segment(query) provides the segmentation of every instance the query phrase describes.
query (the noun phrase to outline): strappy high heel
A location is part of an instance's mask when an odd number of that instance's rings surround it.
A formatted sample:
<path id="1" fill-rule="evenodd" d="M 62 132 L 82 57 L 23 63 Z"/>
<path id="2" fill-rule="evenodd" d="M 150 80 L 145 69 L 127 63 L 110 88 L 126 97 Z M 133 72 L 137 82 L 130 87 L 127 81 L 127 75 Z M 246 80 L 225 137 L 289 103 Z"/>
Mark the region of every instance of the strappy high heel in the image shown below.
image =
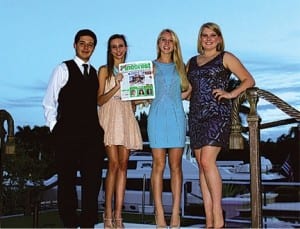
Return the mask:
<path id="1" fill-rule="evenodd" d="M 125 227 L 123 223 L 123 218 L 115 218 L 114 221 L 114 225 L 116 229 L 124 229 Z"/>
<path id="2" fill-rule="evenodd" d="M 112 218 L 107 218 L 105 217 L 105 213 L 103 213 L 103 225 L 104 229 L 113 229 L 115 228 L 114 221 Z"/>

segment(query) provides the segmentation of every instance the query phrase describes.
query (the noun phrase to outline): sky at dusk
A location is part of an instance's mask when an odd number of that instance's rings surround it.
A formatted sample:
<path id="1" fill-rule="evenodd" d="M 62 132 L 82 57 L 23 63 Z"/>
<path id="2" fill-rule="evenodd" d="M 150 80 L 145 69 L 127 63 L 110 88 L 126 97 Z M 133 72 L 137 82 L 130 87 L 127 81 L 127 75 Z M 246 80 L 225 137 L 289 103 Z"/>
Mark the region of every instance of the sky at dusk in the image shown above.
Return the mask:
<path id="1" fill-rule="evenodd" d="M 0 0 L 0 22 L 2 30 L 0 40 L 2 46 L 0 54 L 1 63 L 0 86 L 0 109 L 5 109 L 12 115 L 16 126 L 45 126 L 45 120 L 43 115 L 42 100 L 51 74 L 56 65 L 63 61 L 74 57 L 73 41 L 75 33 L 79 30 L 85 28 L 91 29 L 97 34 L 98 43 L 91 61 L 96 68 L 106 63 L 106 47 L 109 36 L 115 33 L 120 33 L 126 36 L 129 46 L 129 51 L 127 61 L 152 60 L 156 59 L 156 40 L 160 31 L 165 28 L 173 29 L 177 34 L 180 40 L 184 61 L 197 54 L 197 37 L 201 24 L 210 21 L 219 24 L 222 30 L 225 41 L 225 49 L 236 55 L 248 69 L 256 80 L 256 87 L 269 91 L 282 99 L 300 111 L 300 13 L 300 0 L 225 0 L 212 0 L 208 1 L 194 0 L 179 1 L 163 0 L 154 0 L 150 1 L 138 0 L 121 1 L 89 0 L 84 1 L 74 0 Z M 289 117 L 267 101 L 260 100 L 258 110 L 263 122 L 274 121 Z M 275 138 L 283 133 L 288 133 L 288 126 L 262 131 L 262 139 Z"/>

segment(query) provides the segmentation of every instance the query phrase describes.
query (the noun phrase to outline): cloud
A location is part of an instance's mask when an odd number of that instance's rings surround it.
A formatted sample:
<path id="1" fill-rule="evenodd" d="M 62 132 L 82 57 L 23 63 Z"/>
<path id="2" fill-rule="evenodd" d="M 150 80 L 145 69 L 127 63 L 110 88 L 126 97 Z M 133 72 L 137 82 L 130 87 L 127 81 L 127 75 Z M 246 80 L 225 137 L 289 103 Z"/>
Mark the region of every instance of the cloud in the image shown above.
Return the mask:
<path id="1" fill-rule="evenodd" d="M 5 99 L 4 101 L 2 98 L 1 105 L 2 106 L 10 109 L 11 108 L 16 108 L 14 107 L 21 108 L 25 108 L 41 106 L 43 97 L 39 96 L 27 96 L 29 97 L 15 98 Z"/>

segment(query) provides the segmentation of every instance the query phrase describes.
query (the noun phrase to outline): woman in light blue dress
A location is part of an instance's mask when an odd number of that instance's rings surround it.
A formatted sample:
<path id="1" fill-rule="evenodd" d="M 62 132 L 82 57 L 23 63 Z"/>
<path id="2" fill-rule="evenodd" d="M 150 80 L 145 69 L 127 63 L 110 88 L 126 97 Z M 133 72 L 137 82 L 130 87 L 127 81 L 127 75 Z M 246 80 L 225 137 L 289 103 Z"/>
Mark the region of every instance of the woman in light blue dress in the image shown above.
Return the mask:
<path id="1" fill-rule="evenodd" d="M 148 117 L 148 134 L 150 145 L 152 151 L 153 163 L 151 177 L 151 184 L 154 198 L 156 223 L 158 227 L 167 228 L 162 201 L 163 181 L 163 176 L 167 154 L 171 173 L 171 187 L 173 199 L 172 208 L 172 214 L 170 224 L 171 227 L 180 228 L 180 204 L 182 181 L 182 170 L 181 166 L 183 149 L 185 144 L 186 128 L 186 120 L 182 100 L 188 97 L 191 91 L 191 87 L 186 77 L 185 66 L 182 59 L 181 51 L 178 37 L 171 29 L 164 29 L 159 35 L 157 41 L 157 58 L 154 62 L 154 70 L 155 90 L 156 96 L 151 105 Z"/>

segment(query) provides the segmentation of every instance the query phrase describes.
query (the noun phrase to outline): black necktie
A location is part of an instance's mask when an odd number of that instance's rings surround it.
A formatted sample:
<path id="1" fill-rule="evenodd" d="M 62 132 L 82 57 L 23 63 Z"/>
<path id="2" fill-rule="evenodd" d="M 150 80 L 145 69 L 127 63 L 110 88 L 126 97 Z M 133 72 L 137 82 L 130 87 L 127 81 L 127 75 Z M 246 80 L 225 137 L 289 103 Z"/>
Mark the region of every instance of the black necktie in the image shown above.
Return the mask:
<path id="1" fill-rule="evenodd" d="M 88 77 L 88 64 L 83 64 L 84 70 L 84 71 L 83 75 L 86 80 Z"/>

